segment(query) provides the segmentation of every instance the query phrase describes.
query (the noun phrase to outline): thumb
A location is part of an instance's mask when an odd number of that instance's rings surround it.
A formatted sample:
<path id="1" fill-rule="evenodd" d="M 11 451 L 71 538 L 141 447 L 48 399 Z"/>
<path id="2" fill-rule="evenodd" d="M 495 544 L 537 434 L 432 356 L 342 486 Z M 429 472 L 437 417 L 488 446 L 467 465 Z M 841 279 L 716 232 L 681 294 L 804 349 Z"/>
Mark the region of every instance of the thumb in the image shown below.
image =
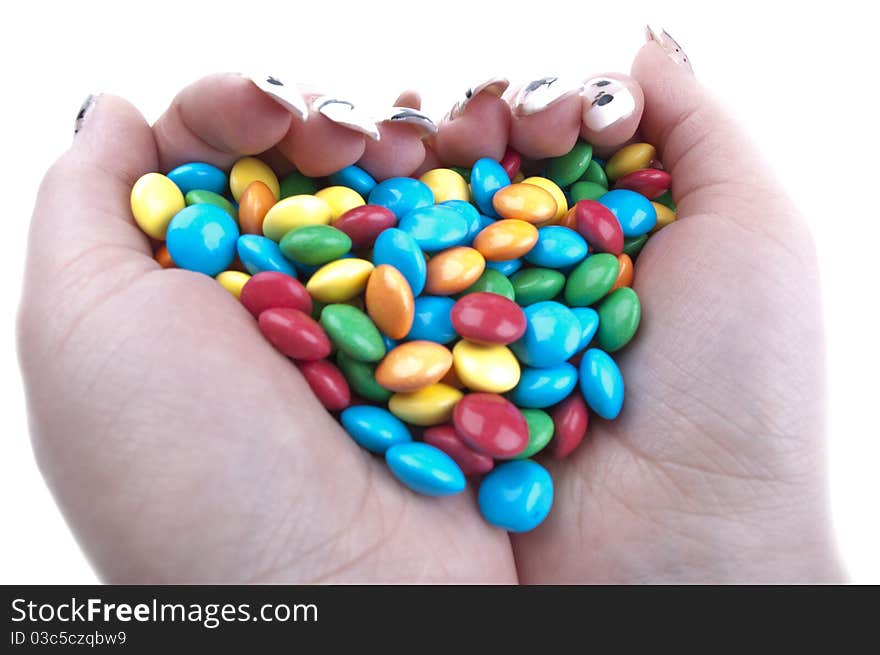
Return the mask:
<path id="1" fill-rule="evenodd" d="M 673 194 L 681 216 L 723 213 L 742 225 L 761 222 L 765 227 L 776 220 L 783 220 L 794 213 L 775 182 L 772 172 L 738 124 L 696 78 L 678 45 L 670 39 L 654 39 L 647 42 L 638 53 L 633 63 L 632 74 L 645 92 L 645 109 L 640 129 L 645 140 L 655 145 L 660 159 L 673 178 Z M 779 211 L 762 212 L 748 211 L 747 202 L 753 204 L 757 198 Z"/>

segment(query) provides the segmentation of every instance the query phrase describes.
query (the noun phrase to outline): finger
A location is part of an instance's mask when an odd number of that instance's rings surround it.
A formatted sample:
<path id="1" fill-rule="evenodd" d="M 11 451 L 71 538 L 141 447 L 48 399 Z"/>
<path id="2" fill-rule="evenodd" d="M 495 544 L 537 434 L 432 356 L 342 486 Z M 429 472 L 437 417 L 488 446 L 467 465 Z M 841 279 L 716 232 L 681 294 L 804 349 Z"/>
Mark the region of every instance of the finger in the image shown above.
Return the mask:
<path id="1" fill-rule="evenodd" d="M 153 127 L 159 154 L 159 165 L 164 172 L 186 162 L 203 161 L 227 169 L 241 156 L 258 154 L 272 147 L 284 137 L 294 119 L 294 114 L 277 100 L 262 90 L 249 78 L 234 73 L 224 73 L 205 77 L 182 90 Z"/>
<path id="2" fill-rule="evenodd" d="M 536 159 L 560 156 L 570 151 L 578 138 L 581 122 L 581 99 L 578 94 L 582 87 L 580 84 L 563 80 L 557 77 L 545 77 L 527 83 L 511 95 L 511 123 L 509 144 L 517 151 L 529 158 Z"/>
<path id="3" fill-rule="evenodd" d="M 696 79 L 687 63 L 677 63 L 657 41 L 649 41 L 640 50 L 633 64 L 633 75 L 644 91 L 646 104 L 641 130 L 646 140 L 656 146 L 660 160 L 673 177 L 673 194 L 681 215 L 697 213 L 717 213 L 719 207 L 733 211 L 727 212 L 737 220 L 766 223 L 793 213 L 789 211 L 750 211 L 745 205 L 754 201 L 755 194 L 761 194 L 762 199 L 772 203 L 782 199 L 772 174 L 741 129 L 726 111 Z"/>
<path id="4" fill-rule="evenodd" d="M 421 97 L 414 91 L 404 91 L 379 122 L 380 140 L 366 142 L 363 156 L 358 164 L 378 180 L 383 180 L 391 177 L 409 175 L 421 165 L 425 158 L 425 148 L 422 138 L 436 134 L 436 125 L 428 116 L 420 112 Z"/>
<path id="5" fill-rule="evenodd" d="M 507 146 L 510 124 L 510 106 L 500 97 L 510 84 L 504 78 L 494 78 L 467 91 L 464 99 L 456 103 L 445 119 L 441 122 L 437 134 L 431 142 L 431 147 L 446 165 L 471 166 L 478 158 L 487 157 L 499 160 L 503 157 Z"/>
<path id="6" fill-rule="evenodd" d="M 610 149 L 620 147 L 635 135 L 644 110 L 645 101 L 641 87 L 632 77 L 618 73 L 610 73 L 590 77 L 584 82 L 582 96 L 581 136 L 595 147 Z"/>

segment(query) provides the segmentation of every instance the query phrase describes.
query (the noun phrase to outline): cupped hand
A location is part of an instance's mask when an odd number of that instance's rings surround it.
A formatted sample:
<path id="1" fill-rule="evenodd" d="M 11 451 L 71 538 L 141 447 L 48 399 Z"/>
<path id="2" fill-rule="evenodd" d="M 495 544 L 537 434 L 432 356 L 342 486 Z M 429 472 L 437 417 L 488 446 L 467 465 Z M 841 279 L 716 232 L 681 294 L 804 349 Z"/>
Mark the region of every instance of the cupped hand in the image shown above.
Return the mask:
<path id="1" fill-rule="evenodd" d="M 19 346 L 37 460 L 65 516 L 99 575 L 110 582 L 577 582 L 834 580 L 841 577 L 827 507 L 821 312 L 812 242 L 798 214 L 737 128 L 690 74 L 653 42 L 640 51 L 632 72 L 646 94 L 642 130 L 672 174 L 679 219 L 652 238 L 639 257 L 634 286 L 644 305 L 639 337 L 618 357 L 627 386 L 627 402 L 618 422 L 592 418 L 588 438 L 568 460 L 548 463 L 557 485 L 551 517 L 533 533 L 511 536 L 486 524 L 477 512 L 473 484 L 460 496 L 438 499 L 415 496 L 389 476 L 383 461 L 358 448 L 319 404 L 295 367 L 266 343 L 252 318 L 232 296 L 205 275 L 159 267 L 128 209 L 131 185 L 142 174 L 196 159 L 227 167 L 242 154 L 266 153 L 273 162 L 292 161 L 307 174 L 322 175 L 357 161 L 380 177 L 502 153 L 509 138 L 532 158 L 562 154 L 585 128 L 579 96 L 564 97 L 542 115 L 524 117 L 491 92 L 481 94 L 447 120 L 425 148 L 408 125 L 383 125 L 379 143 L 316 114 L 301 123 L 244 77 L 216 75 L 183 91 L 153 128 L 124 100 L 102 95 L 93 103 L 71 148 L 47 173 L 34 212 L 19 323 Z M 406 93 L 394 104 L 418 107 L 418 98 Z M 540 136 L 555 125 L 554 139 Z"/>

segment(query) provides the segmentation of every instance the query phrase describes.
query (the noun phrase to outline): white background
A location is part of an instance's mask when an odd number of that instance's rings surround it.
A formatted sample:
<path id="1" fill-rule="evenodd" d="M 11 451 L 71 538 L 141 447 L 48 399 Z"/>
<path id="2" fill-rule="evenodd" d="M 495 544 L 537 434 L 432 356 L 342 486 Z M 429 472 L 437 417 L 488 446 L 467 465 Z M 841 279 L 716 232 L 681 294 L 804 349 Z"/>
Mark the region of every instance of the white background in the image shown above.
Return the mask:
<path id="1" fill-rule="evenodd" d="M 74 114 L 87 93 L 110 92 L 128 97 L 153 121 L 180 87 L 211 71 L 260 71 L 303 81 L 344 97 L 390 103 L 404 86 L 422 89 L 427 110 L 438 119 L 464 89 L 496 71 L 518 79 L 550 74 L 584 76 L 592 72 L 628 71 L 633 54 L 642 43 L 645 22 L 668 29 L 688 52 L 698 76 L 741 117 L 809 218 L 821 256 L 829 342 L 832 486 L 837 529 L 853 581 L 880 583 L 880 474 L 880 431 L 877 427 L 876 368 L 878 364 L 877 251 L 880 240 L 878 201 L 878 115 L 877 26 L 870 2 L 599 2 L 448 0 L 435 2 L 395 0 L 257 2 L 14 2 L 5 6 L 0 52 L 3 73 L 2 134 L 0 141 L 3 246 L 0 324 L 0 583 L 84 583 L 96 579 L 64 524 L 33 463 L 14 347 L 14 318 L 19 292 L 27 224 L 42 171 L 71 142 Z"/>

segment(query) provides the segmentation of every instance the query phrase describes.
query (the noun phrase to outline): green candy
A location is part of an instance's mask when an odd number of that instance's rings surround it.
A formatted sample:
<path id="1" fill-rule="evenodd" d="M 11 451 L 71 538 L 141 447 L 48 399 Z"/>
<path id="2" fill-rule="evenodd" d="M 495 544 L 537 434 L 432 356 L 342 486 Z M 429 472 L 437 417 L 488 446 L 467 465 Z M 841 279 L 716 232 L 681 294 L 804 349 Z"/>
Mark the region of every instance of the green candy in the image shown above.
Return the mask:
<path id="1" fill-rule="evenodd" d="M 466 181 L 470 180 L 471 173 L 471 169 L 463 167 L 457 166 L 450 166 L 449 169 L 454 171 L 461 175 Z"/>
<path id="2" fill-rule="evenodd" d="M 386 349 L 380 333 L 370 318 L 363 312 L 355 307 L 345 304 L 328 304 L 322 311 L 320 317 L 320 323 L 328 335 L 331 341 L 339 350 L 354 359 L 363 362 L 375 362 L 380 360 L 386 355 Z"/>
<path id="3" fill-rule="evenodd" d="M 285 256 L 301 263 L 314 266 L 320 265 L 340 258 L 351 250 L 352 242 L 349 236 L 340 230 L 328 225 L 311 225 L 288 231 L 281 240 L 279 246 Z"/>
<path id="4" fill-rule="evenodd" d="M 390 399 L 392 392 L 380 386 L 375 379 L 375 365 L 353 359 L 340 350 L 336 356 L 336 362 L 352 389 L 359 395 L 365 399 L 373 402 L 384 403 Z"/>
<path id="5" fill-rule="evenodd" d="M 641 311 L 639 298 L 634 290 L 628 287 L 621 287 L 610 294 L 595 308 L 599 316 L 599 325 L 597 333 L 598 346 L 607 352 L 613 352 L 622 348 L 632 339 L 639 325 Z"/>
<path id="6" fill-rule="evenodd" d="M 588 181 L 580 181 L 573 184 L 570 188 L 570 193 L 573 204 L 582 200 L 596 200 L 609 191 L 606 188 L 594 182 Z"/>
<path id="7" fill-rule="evenodd" d="M 216 206 L 227 212 L 232 218 L 237 220 L 237 212 L 235 206 L 228 200 L 222 196 L 212 191 L 195 189 L 188 192 L 185 196 L 185 202 L 187 206 L 198 204 L 208 204 Z"/>
<path id="8" fill-rule="evenodd" d="M 569 186 L 578 180 L 586 171 L 592 159 L 593 146 L 579 139 L 574 147 L 566 154 L 549 160 L 546 171 L 546 176 L 561 187 Z"/>
<path id="9" fill-rule="evenodd" d="M 649 234 L 647 234 L 636 237 L 625 238 L 622 252 L 626 254 L 632 258 L 636 257 L 649 238 Z"/>
<path id="10" fill-rule="evenodd" d="M 515 295 L 515 301 L 523 307 L 539 302 L 552 299 L 562 290 L 565 284 L 565 277 L 560 271 L 544 268 L 531 268 L 518 271 L 510 279 Z"/>
<path id="11" fill-rule="evenodd" d="M 531 457 L 546 447 L 552 438 L 554 433 L 554 424 L 549 414 L 541 409 L 520 409 L 528 425 L 529 440 L 526 449 L 521 453 L 512 459 L 523 459 Z"/>
<path id="12" fill-rule="evenodd" d="M 471 293 L 482 292 L 494 293 L 505 297 L 511 300 L 515 300 L 515 291 L 513 286 L 508 278 L 500 272 L 494 269 L 486 268 L 481 277 L 469 287 L 459 294 L 459 298 Z"/>
<path id="13" fill-rule="evenodd" d="M 584 260 L 571 272 L 565 285 L 564 297 L 566 304 L 572 307 L 583 307 L 591 305 L 605 296 L 614 284 L 619 272 L 619 262 L 614 255 L 607 253 L 600 253 L 588 257 Z"/>
<path id="14" fill-rule="evenodd" d="M 654 200 L 654 202 L 664 205 L 670 209 L 674 212 L 677 211 L 675 202 L 674 201 L 671 192 L 668 188 L 663 194 Z"/>
<path id="15" fill-rule="evenodd" d="M 322 312 L 326 304 L 319 301 L 315 299 L 312 299 L 312 307 L 311 316 L 314 320 L 319 321 Z"/>
<path id="16" fill-rule="evenodd" d="M 607 189 L 608 187 L 608 180 L 604 170 L 598 162 L 592 159 L 583 175 L 581 175 L 578 181 L 591 182 L 599 185 Z"/>
<path id="17" fill-rule="evenodd" d="M 319 189 L 317 182 L 312 178 L 306 176 L 295 170 L 280 181 L 280 199 L 296 195 L 314 195 Z"/>

